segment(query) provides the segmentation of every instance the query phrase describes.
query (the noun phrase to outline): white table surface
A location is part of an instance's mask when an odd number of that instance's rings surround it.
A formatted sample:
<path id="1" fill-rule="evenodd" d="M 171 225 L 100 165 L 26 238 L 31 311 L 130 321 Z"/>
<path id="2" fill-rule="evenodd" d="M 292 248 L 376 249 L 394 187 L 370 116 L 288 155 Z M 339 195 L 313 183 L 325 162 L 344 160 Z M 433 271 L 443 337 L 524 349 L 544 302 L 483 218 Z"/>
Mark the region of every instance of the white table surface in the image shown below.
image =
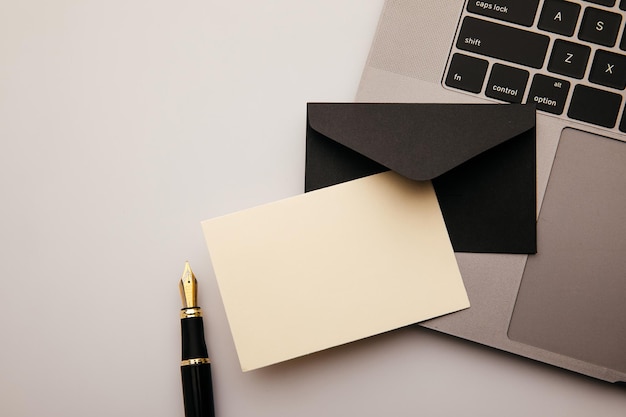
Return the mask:
<path id="1" fill-rule="evenodd" d="M 626 390 L 422 329 L 404 329 L 261 370 L 241 373 L 200 227 L 201 220 L 301 193 L 304 169 L 305 106 L 307 101 L 352 101 L 382 7 L 382 0 L 252 1 L 24 0 L 2 2 L 0 17 L 0 254 L 0 416 L 182 416 L 178 280 L 188 259 L 199 280 L 213 365 L 217 416 L 302 416 L 625 416 Z"/>

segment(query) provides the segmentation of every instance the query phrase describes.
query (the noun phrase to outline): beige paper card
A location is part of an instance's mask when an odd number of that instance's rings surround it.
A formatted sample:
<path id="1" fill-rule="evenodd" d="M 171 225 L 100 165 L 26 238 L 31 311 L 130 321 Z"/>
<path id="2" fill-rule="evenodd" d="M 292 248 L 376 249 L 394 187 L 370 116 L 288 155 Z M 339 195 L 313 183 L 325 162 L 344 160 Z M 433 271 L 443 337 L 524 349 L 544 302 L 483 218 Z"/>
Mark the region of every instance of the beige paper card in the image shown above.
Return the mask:
<path id="1" fill-rule="evenodd" d="M 247 371 L 357 340 L 469 307 L 469 302 L 431 182 L 413 182 L 390 171 L 203 222 L 203 228 L 242 370 Z"/>

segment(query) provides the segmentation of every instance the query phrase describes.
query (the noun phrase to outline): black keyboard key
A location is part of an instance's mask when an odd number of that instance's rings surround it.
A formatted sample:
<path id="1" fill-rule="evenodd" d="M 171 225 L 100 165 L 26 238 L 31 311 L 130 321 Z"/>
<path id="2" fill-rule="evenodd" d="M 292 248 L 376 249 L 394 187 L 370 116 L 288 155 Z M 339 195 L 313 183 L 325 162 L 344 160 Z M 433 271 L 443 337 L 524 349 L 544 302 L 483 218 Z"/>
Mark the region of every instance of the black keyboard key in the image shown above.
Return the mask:
<path id="1" fill-rule="evenodd" d="M 621 10 L 626 10 L 626 0 L 621 0 L 620 2 L 620 6 L 619 6 Z"/>
<path id="2" fill-rule="evenodd" d="M 557 39 L 554 44 L 548 65 L 548 71 L 575 78 L 582 79 L 586 69 L 591 49 L 587 46 Z"/>
<path id="3" fill-rule="evenodd" d="M 446 85 L 455 88 L 475 93 L 480 93 L 483 83 L 487 70 L 488 62 L 484 60 L 456 53 L 452 58 L 446 79 Z"/>
<path id="4" fill-rule="evenodd" d="M 538 24 L 539 29 L 567 36 L 573 36 L 581 8 L 579 4 L 561 0 L 546 0 L 544 3 Z"/>
<path id="5" fill-rule="evenodd" d="M 622 55 L 602 50 L 598 50 L 595 54 L 590 73 L 589 80 L 594 83 L 622 90 L 626 87 L 626 55 Z"/>
<path id="6" fill-rule="evenodd" d="M 530 27 L 533 23 L 538 6 L 540 0 L 498 0 L 497 2 L 491 1 L 482 1 L 470 0 L 467 7 L 468 11 L 478 14 Z"/>
<path id="7" fill-rule="evenodd" d="M 542 68 L 550 39 L 547 36 L 529 32 L 519 29 L 481 20 L 471 17 L 465 17 L 461 29 L 456 45 L 458 49 L 465 50 L 535 68 Z"/>
<path id="8" fill-rule="evenodd" d="M 540 74 L 536 74 L 533 79 L 527 102 L 536 104 L 538 110 L 540 110 L 555 114 L 562 114 L 564 109 L 565 104 L 570 86 L 568 81 L 546 76 Z"/>
<path id="9" fill-rule="evenodd" d="M 602 45 L 611 47 L 615 45 L 621 22 L 621 15 L 614 13 L 590 7 L 587 7 L 582 18 L 581 27 L 578 35 L 578 39 Z"/>
<path id="10" fill-rule="evenodd" d="M 606 91 L 582 85 L 577 85 L 574 89 L 568 113 L 570 118 L 609 128 L 611 128 L 615 126 L 622 99 L 620 95 Z"/>
<path id="11" fill-rule="evenodd" d="M 523 70 L 495 63 L 493 66 L 486 88 L 485 94 L 489 97 L 513 103 L 521 103 L 530 72 Z"/>
<path id="12" fill-rule="evenodd" d="M 615 0 L 586 0 L 589 2 L 597 4 L 611 7 L 615 5 Z"/>
<path id="13" fill-rule="evenodd" d="M 626 30 L 625 30 L 621 40 L 620 47 L 620 49 L 625 50 L 626 50 Z"/>
<path id="14" fill-rule="evenodd" d="M 622 116 L 621 121 L 619 126 L 619 130 L 626 133 L 626 111 L 625 111 Z"/>

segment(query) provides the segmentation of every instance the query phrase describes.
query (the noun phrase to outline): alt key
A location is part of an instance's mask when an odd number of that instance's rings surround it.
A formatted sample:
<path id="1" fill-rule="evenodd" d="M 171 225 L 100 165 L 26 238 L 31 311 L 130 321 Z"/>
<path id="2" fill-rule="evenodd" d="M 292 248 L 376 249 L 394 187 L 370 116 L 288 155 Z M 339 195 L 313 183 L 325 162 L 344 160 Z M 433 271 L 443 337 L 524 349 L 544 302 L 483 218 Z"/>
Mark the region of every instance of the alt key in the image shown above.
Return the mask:
<path id="1" fill-rule="evenodd" d="M 563 112 L 570 86 L 568 81 L 546 76 L 540 74 L 536 74 L 533 79 L 527 102 L 536 104 L 538 110 L 540 110 L 555 114 L 562 114 Z"/>

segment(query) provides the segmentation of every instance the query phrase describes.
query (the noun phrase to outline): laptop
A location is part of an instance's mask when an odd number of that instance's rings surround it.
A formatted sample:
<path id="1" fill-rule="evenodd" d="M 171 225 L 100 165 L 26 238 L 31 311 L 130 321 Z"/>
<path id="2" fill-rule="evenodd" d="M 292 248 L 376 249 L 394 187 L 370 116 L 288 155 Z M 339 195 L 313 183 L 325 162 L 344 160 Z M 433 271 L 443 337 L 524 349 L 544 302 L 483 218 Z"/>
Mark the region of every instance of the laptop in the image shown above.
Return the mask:
<path id="1" fill-rule="evenodd" d="M 626 72 L 626 0 L 565 1 L 561 0 L 386 0 L 358 90 L 357 102 L 475 103 L 535 103 L 537 111 L 537 255 L 467 253 L 455 254 L 472 304 L 470 309 L 421 323 L 428 328 L 610 382 L 626 381 L 626 120 L 625 102 Z"/>

